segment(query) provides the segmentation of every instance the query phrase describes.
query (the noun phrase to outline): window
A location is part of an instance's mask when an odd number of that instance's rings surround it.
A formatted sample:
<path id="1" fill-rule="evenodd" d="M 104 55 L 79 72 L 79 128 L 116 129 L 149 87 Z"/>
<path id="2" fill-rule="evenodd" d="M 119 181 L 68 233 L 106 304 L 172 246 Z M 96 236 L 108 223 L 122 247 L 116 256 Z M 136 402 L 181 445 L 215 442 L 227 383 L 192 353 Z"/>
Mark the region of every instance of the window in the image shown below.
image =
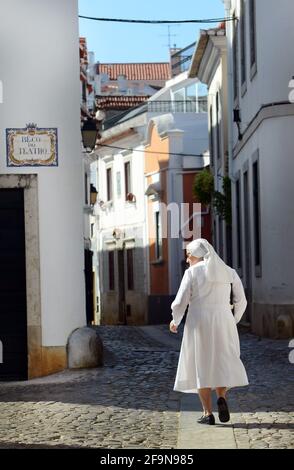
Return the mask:
<path id="1" fill-rule="evenodd" d="M 109 290 L 114 290 L 115 286 L 114 271 L 114 251 L 109 251 L 108 254 L 108 263 L 109 273 L 108 271 L 109 277 Z"/>
<path id="2" fill-rule="evenodd" d="M 217 149 L 217 158 L 220 159 L 221 155 L 221 136 L 220 127 L 221 123 L 220 112 L 220 101 L 219 92 L 217 92 L 216 97 L 216 129 Z"/>
<path id="3" fill-rule="evenodd" d="M 234 100 L 238 100 L 239 86 L 239 82 L 238 84 L 239 79 L 238 60 L 239 55 L 238 52 L 238 34 L 239 30 L 238 23 L 237 19 L 235 19 L 234 29 L 233 42 L 233 75 L 234 95 Z"/>
<path id="4" fill-rule="evenodd" d="M 186 112 L 196 112 L 197 110 L 197 103 L 196 98 L 197 100 L 196 88 L 196 84 L 195 84 L 188 86 L 186 89 Z"/>
<path id="5" fill-rule="evenodd" d="M 223 257 L 223 221 L 220 216 L 219 218 L 218 216 L 218 223 L 219 235 L 218 240 L 219 238 L 219 248 L 218 253 L 221 258 Z"/>
<path id="6" fill-rule="evenodd" d="M 112 170 L 113 169 L 109 168 L 106 170 L 107 188 L 107 199 L 108 201 L 112 200 Z"/>
<path id="7" fill-rule="evenodd" d="M 127 258 L 127 280 L 128 290 L 133 290 L 134 288 L 134 278 L 133 259 L 133 249 L 128 249 L 126 250 Z"/>
<path id="8" fill-rule="evenodd" d="M 255 263 L 255 267 L 260 267 L 261 263 L 261 258 L 260 235 L 260 199 L 259 176 L 259 164 L 257 160 L 253 165 L 253 212 L 254 234 L 254 243 Z"/>
<path id="9" fill-rule="evenodd" d="M 83 81 L 82 84 L 82 101 L 85 103 L 87 100 L 87 93 L 86 82 Z"/>
<path id="10" fill-rule="evenodd" d="M 256 4 L 255 0 L 249 0 L 249 20 L 250 42 L 250 61 L 251 71 L 253 72 L 252 68 L 256 67 Z"/>
<path id="11" fill-rule="evenodd" d="M 120 197 L 121 195 L 121 172 L 116 172 L 116 181 L 117 193 L 117 197 Z"/>
<path id="12" fill-rule="evenodd" d="M 240 9 L 241 7 L 240 14 L 240 50 L 241 58 L 240 56 L 241 64 L 241 85 L 243 86 L 246 82 L 246 18 L 245 5 L 245 1 L 241 0 Z"/>
<path id="13" fill-rule="evenodd" d="M 84 181 L 85 199 L 85 203 L 87 206 L 89 201 L 88 198 L 88 176 L 86 172 L 85 174 Z"/>
<path id="14" fill-rule="evenodd" d="M 155 222 L 156 236 L 155 253 L 156 259 L 158 259 L 162 258 L 162 233 L 160 216 L 160 212 L 158 211 L 156 212 L 155 213 Z"/>
<path id="15" fill-rule="evenodd" d="M 213 113 L 212 106 L 210 106 L 209 118 L 210 120 L 210 131 L 209 135 L 210 143 L 210 158 L 211 164 L 213 167 L 214 163 L 214 137 L 213 118 Z"/>
<path id="16" fill-rule="evenodd" d="M 129 162 L 125 162 L 124 166 L 125 180 L 125 197 L 126 201 L 128 199 L 127 195 L 129 194 L 127 193 L 131 193 L 131 177 L 130 166 L 130 162 L 128 161 Z"/>
<path id="17" fill-rule="evenodd" d="M 185 90 L 184 88 L 180 90 L 179 90 L 174 93 L 174 111 L 177 112 L 184 112 L 185 110 Z"/>
<path id="18" fill-rule="evenodd" d="M 250 217 L 250 209 L 249 204 L 250 206 L 249 195 L 249 179 L 248 162 L 242 167 L 245 168 L 243 175 L 243 201 L 244 227 L 243 225 L 244 233 L 244 241 L 246 244 L 244 262 L 245 280 L 246 278 L 247 288 L 248 288 L 250 281 L 251 275 L 251 271 L 250 267 L 251 263 L 251 243 L 252 243 L 251 239 L 250 222 L 251 224 Z"/>
<path id="19" fill-rule="evenodd" d="M 241 205 L 240 207 L 241 199 L 241 195 L 240 190 L 241 192 L 240 184 L 240 180 L 238 179 L 236 183 L 236 216 L 237 228 L 236 226 L 237 232 L 237 264 L 238 268 L 242 268 L 242 247 L 241 242 L 242 244 L 241 231 L 242 230 L 241 223 Z"/>

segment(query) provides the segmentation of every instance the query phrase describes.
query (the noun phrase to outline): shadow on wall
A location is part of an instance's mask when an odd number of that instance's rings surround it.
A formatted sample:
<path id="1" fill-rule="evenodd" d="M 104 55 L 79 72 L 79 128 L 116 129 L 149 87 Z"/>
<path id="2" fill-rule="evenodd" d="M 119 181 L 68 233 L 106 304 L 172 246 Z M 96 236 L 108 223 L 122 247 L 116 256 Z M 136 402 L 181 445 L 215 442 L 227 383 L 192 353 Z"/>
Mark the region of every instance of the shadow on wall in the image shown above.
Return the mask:
<path id="1" fill-rule="evenodd" d="M 162 324 L 169 322 L 171 313 L 170 305 L 174 299 L 174 295 L 170 295 L 169 288 L 167 253 L 167 240 L 163 241 L 162 247 L 153 241 L 149 248 L 137 247 L 131 247 L 123 241 L 109 243 L 109 249 L 103 251 L 101 256 L 102 264 L 101 289 L 101 312 L 102 324 L 120 324 L 129 325 Z M 147 281 L 148 271 L 149 275 L 150 294 L 148 292 Z"/>

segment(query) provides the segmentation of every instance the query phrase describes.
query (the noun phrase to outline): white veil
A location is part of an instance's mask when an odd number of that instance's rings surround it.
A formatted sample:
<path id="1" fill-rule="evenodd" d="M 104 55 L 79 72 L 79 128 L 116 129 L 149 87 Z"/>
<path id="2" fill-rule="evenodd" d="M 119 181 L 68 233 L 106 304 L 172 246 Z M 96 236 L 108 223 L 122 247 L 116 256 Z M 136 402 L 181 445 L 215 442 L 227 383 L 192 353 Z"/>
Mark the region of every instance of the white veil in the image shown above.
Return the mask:
<path id="1" fill-rule="evenodd" d="M 232 283 L 233 279 L 233 275 L 231 270 L 218 255 L 215 251 L 212 245 L 205 239 L 201 238 L 194 240 L 187 245 L 186 249 L 191 255 L 199 258 L 203 256 L 206 272 L 206 276 L 208 281 L 212 282 L 225 283 Z"/>

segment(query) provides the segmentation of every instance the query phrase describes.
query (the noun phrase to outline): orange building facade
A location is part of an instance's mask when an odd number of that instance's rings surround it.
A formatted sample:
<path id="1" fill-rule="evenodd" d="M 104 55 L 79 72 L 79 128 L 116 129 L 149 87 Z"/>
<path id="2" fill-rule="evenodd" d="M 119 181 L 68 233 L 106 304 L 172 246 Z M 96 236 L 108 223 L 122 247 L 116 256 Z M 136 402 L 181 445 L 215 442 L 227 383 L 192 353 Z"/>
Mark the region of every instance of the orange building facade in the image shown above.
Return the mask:
<path id="1" fill-rule="evenodd" d="M 160 211 L 160 206 L 175 203 L 180 207 L 182 202 L 189 205 L 189 213 L 186 221 L 189 225 L 193 220 L 193 203 L 198 203 L 193 194 L 193 183 L 196 175 L 202 169 L 186 168 L 182 157 L 173 152 L 184 135 L 180 131 L 172 132 L 159 132 L 155 123 L 150 120 L 148 132 L 148 140 L 145 149 L 145 180 L 147 200 L 147 226 L 149 249 L 149 256 L 147 273 L 149 277 L 148 308 L 148 323 L 160 323 L 170 320 L 170 305 L 174 298 L 185 268 L 185 251 L 182 243 L 188 240 L 179 235 L 178 240 L 171 236 L 171 231 L 169 223 L 165 228 L 165 220 Z M 206 207 L 202 207 L 201 224 L 201 236 L 211 241 L 211 219 L 210 214 Z M 177 184 L 181 189 L 175 190 Z"/>

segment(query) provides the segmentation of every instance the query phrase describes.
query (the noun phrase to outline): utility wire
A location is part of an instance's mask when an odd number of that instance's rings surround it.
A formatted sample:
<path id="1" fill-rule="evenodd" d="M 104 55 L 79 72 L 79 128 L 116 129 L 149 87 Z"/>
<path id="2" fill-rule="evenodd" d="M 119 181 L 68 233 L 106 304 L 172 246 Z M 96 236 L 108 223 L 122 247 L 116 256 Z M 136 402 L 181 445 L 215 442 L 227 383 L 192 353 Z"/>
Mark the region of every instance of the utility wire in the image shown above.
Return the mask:
<path id="1" fill-rule="evenodd" d="M 91 17 L 87 16 L 79 15 L 79 18 L 97 21 L 112 22 L 132 23 L 149 24 L 171 24 L 194 23 L 213 23 L 226 22 L 236 20 L 232 17 L 222 18 L 216 18 L 200 19 L 178 20 L 143 20 L 129 19 L 109 18 Z"/>
<path id="2" fill-rule="evenodd" d="M 137 149 L 136 150 L 132 148 L 126 148 L 115 146 L 104 144 L 102 144 L 96 143 L 96 146 L 105 147 L 107 148 L 120 150 L 125 151 L 123 150 L 131 151 L 131 152 L 135 150 L 136 152 L 140 152 L 153 154 L 162 155 L 168 155 L 183 156 L 202 157 L 203 157 L 203 154 L 196 154 L 188 153 L 190 154 L 182 153 L 164 152 L 152 151 Z"/>

